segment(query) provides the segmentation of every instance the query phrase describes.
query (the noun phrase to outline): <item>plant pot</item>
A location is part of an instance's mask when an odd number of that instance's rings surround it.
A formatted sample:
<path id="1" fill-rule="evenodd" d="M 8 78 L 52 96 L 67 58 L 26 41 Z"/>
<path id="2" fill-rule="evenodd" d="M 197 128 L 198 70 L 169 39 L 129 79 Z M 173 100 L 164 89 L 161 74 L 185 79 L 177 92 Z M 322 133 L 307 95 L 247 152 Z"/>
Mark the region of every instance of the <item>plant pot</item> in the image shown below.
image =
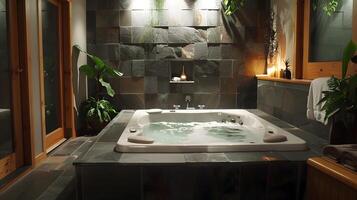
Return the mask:
<path id="1" fill-rule="evenodd" d="M 355 112 L 340 112 L 342 111 L 338 112 L 332 117 L 332 121 L 330 131 L 330 144 L 338 145 L 339 144 L 357 144 L 357 113 Z"/>
<path id="2" fill-rule="evenodd" d="M 97 135 L 100 131 L 104 129 L 108 123 L 109 122 L 102 122 L 102 123 L 98 120 L 88 120 L 88 125 L 93 132 L 93 135 Z"/>

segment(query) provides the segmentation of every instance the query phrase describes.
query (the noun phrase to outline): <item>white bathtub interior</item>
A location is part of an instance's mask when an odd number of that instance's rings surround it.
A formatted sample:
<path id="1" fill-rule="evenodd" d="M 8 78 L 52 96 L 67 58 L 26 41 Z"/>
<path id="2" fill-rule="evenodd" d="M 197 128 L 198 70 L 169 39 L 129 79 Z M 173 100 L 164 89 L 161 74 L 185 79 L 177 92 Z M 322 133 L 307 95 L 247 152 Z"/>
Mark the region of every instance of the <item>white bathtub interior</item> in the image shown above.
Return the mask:
<path id="1" fill-rule="evenodd" d="M 137 110 L 128 124 L 118 141 L 115 150 L 119 152 L 222 152 L 245 151 L 283 151 L 306 150 L 306 144 L 303 140 L 245 110 Z M 284 138 L 280 141 L 270 142 L 264 142 L 265 137 Z M 143 142 L 139 142 L 142 138 Z"/>

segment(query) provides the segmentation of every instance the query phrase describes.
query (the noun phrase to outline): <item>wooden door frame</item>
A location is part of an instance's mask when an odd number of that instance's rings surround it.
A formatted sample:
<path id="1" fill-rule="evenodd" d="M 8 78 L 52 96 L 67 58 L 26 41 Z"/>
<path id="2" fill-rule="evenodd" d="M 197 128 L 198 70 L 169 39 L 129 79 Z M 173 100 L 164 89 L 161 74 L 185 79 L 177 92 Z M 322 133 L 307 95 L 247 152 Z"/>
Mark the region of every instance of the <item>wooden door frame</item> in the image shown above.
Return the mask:
<path id="1" fill-rule="evenodd" d="M 33 88 L 31 59 L 39 59 L 37 58 L 32 58 L 30 53 L 32 49 L 29 42 L 31 37 L 32 32 L 29 32 L 29 26 L 28 22 L 30 18 L 30 12 L 28 12 L 28 5 L 30 2 L 26 0 L 9 0 L 17 3 L 17 9 L 16 7 L 18 22 L 17 26 L 18 30 L 17 33 L 24 33 L 18 35 L 19 64 L 22 68 L 22 73 L 20 74 L 21 84 L 21 101 L 22 123 L 23 151 L 23 165 L 28 167 L 15 177 L 10 179 L 4 184 L 0 186 L 0 191 L 2 191 L 9 187 L 14 182 L 30 172 L 35 165 L 37 163 L 46 158 L 46 154 L 35 155 L 34 133 L 33 112 L 33 99 L 32 94 Z M 63 38 L 63 47 L 64 51 L 63 56 L 67 59 L 64 59 L 64 78 L 65 100 L 65 129 L 66 127 L 65 136 L 68 138 L 76 136 L 75 126 L 74 121 L 72 76 L 72 60 L 70 59 L 72 54 L 71 29 L 70 19 L 71 17 L 71 0 L 61 0 L 63 7 Z M 42 158 L 40 160 L 36 158 Z"/>
<path id="2" fill-rule="evenodd" d="M 30 52 L 31 48 L 29 46 L 29 34 L 27 24 L 29 18 L 29 14 L 27 11 L 27 5 L 26 0 L 9 0 L 13 3 L 13 7 L 16 3 L 16 5 L 12 11 L 17 13 L 16 15 L 18 20 L 16 25 L 17 29 L 17 33 L 24 33 L 22 34 L 18 34 L 18 66 L 21 66 L 22 71 L 20 74 L 21 100 L 22 124 L 22 136 L 23 140 L 22 144 L 23 150 L 23 166 L 31 166 L 18 175 L 14 179 L 10 179 L 2 185 L 0 185 L 0 191 L 3 191 L 18 179 L 28 173 L 31 169 L 35 160 L 34 147 L 34 135 L 32 109 L 32 78 L 31 74 L 32 70 Z"/>
<path id="3" fill-rule="evenodd" d="M 60 19 L 59 25 L 61 26 L 60 30 L 61 38 L 61 50 L 60 52 L 61 56 L 62 68 L 61 73 L 62 81 L 62 85 L 60 86 L 63 97 L 62 98 L 62 105 L 61 105 L 63 113 L 63 123 L 64 138 L 70 138 L 76 136 L 74 121 L 73 98 L 72 69 L 71 57 L 72 53 L 72 48 L 70 23 L 71 17 L 70 11 L 71 7 L 71 0 L 47 0 L 60 6 Z M 52 141 L 49 145 L 46 141 L 47 136 L 45 126 L 45 115 L 43 106 L 44 102 L 44 85 L 42 72 L 43 70 L 43 65 L 42 30 L 41 1 L 37 0 L 38 12 L 38 23 L 39 45 L 39 51 L 40 71 L 41 82 L 40 86 L 41 92 L 41 116 L 43 144 L 43 153 L 45 153 L 51 145 L 53 145 Z M 42 159 L 46 157 L 41 155 Z"/>
<path id="4" fill-rule="evenodd" d="M 23 138 L 22 131 L 21 104 L 21 81 L 20 77 L 23 69 L 19 66 L 19 49 L 18 36 L 17 3 L 16 1 L 6 0 L 6 20 L 8 44 L 9 53 L 8 57 L 9 61 L 8 63 L 11 86 L 11 109 L 11 116 L 12 136 L 13 152 L 10 154 L 0 159 L 0 180 L 20 167 L 24 164 Z"/>
<path id="5" fill-rule="evenodd" d="M 37 0 L 38 12 L 38 34 L 39 38 L 38 42 L 39 50 L 39 58 L 40 68 L 39 73 L 40 81 L 41 115 L 42 131 L 43 143 L 44 149 L 47 150 L 60 141 L 64 138 L 64 109 L 63 103 L 64 105 L 63 86 L 63 61 L 64 59 L 63 54 L 63 50 L 62 45 L 63 47 L 62 32 L 62 7 L 61 3 L 57 0 L 45 0 L 47 1 L 55 6 L 58 10 L 57 14 L 56 19 L 58 34 L 58 51 L 59 55 L 58 62 L 58 72 L 59 78 L 58 83 L 59 81 L 59 87 L 57 92 L 59 92 L 59 111 L 58 115 L 60 127 L 47 134 L 46 126 L 45 101 L 45 78 L 43 73 L 45 68 L 44 63 L 43 33 L 43 29 L 42 24 L 43 20 L 42 15 L 42 0 Z"/>
<path id="6" fill-rule="evenodd" d="M 303 15 L 302 20 L 303 18 L 303 23 L 301 23 L 301 17 L 298 16 L 298 25 L 303 27 L 298 27 L 297 30 L 299 33 L 303 29 L 303 38 L 299 38 L 299 40 L 303 39 L 302 40 L 303 53 L 297 49 L 300 54 L 297 54 L 297 60 L 303 60 L 302 64 L 297 65 L 298 78 L 311 79 L 324 76 L 330 76 L 335 75 L 333 76 L 341 77 L 341 67 L 342 61 L 313 62 L 309 62 L 309 54 L 310 48 L 309 50 L 310 40 L 310 10 L 311 0 L 298 0 L 298 6 L 303 6 L 303 10 L 298 8 L 298 15 Z M 352 30 L 354 41 L 357 42 L 357 18 L 356 20 L 357 12 L 357 0 L 353 0 L 353 15 L 354 15 L 352 23 Z M 356 64 L 355 67 L 349 67 L 349 74 L 355 73 L 356 69 Z M 297 43 L 296 48 L 299 48 L 301 44 Z"/>

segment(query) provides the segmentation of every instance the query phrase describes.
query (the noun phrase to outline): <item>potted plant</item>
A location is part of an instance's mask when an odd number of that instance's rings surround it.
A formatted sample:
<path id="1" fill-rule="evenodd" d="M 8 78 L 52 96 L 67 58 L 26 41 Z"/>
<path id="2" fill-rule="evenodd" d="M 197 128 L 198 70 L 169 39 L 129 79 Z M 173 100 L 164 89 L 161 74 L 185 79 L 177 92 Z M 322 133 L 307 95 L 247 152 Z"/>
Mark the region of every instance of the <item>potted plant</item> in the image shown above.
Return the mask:
<path id="1" fill-rule="evenodd" d="M 340 79 L 333 76 L 328 82 L 329 91 L 323 91 L 324 96 L 318 104 L 323 104 L 322 110 L 326 111 L 326 115 L 325 120 L 331 119 L 330 140 L 330 144 L 346 144 L 357 143 L 357 74 L 346 76 L 346 75 L 350 61 L 357 63 L 357 56 L 353 54 L 357 51 L 357 45 L 351 41 L 347 46 L 344 51 L 342 63 L 342 78 Z"/>
<path id="2" fill-rule="evenodd" d="M 90 130 L 91 133 L 97 133 L 101 131 L 116 115 L 118 113 L 114 106 L 106 99 L 107 96 L 111 97 L 115 97 L 115 92 L 112 88 L 110 83 L 106 81 L 109 78 L 117 78 L 123 75 L 123 74 L 114 68 L 106 64 L 103 60 L 96 56 L 90 54 L 83 50 L 77 45 L 74 47 L 83 53 L 87 55 L 90 60 L 89 64 L 84 65 L 80 66 L 79 70 L 83 73 L 90 79 L 94 80 L 96 89 L 95 96 L 89 98 L 80 105 L 79 116 L 82 123 L 82 127 L 86 130 Z M 103 94 L 103 90 L 105 91 Z"/>

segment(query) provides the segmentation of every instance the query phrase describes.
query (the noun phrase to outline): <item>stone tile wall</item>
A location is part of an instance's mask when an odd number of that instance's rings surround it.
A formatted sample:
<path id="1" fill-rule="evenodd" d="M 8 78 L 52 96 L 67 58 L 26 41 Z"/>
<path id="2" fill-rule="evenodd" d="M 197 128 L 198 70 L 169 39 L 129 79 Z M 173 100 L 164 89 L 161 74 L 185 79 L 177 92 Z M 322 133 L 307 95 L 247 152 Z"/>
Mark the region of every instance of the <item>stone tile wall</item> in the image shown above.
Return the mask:
<path id="1" fill-rule="evenodd" d="M 204 104 L 209 108 L 256 108 L 256 82 L 253 75 L 263 72 L 265 66 L 264 47 L 264 33 L 266 24 L 264 20 L 269 16 L 269 1 L 254 0 L 247 2 L 243 11 L 235 16 L 227 17 L 223 15 L 221 7 L 221 0 L 91 0 L 87 0 L 87 47 L 89 52 L 95 54 L 114 66 L 118 67 L 124 74 L 122 78 L 111 81 L 117 93 L 114 101 L 121 109 L 160 108 L 172 108 L 173 104 L 185 105 L 184 100 L 186 95 L 192 95 L 192 106 Z M 189 80 L 194 80 L 195 84 L 169 84 L 170 79 L 181 74 L 183 65 Z"/>
<path id="2" fill-rule="evenodd" d="M 306 115 L 307 105 L 307 98 L 309 90 L 309 85 L 299 85 L 295 84 L 285 83 L 270 81 L 265 81 L 259 80 L 258 83 L 258 106 L 257 104 L 258 109 L 263 111 L 287 122 L 293 125 L 311 133 L 321 138 L 328 140 L 329 136 L 329 125 L 326 126 L 318 122 L 313 121 L 307 119 Z"/>

